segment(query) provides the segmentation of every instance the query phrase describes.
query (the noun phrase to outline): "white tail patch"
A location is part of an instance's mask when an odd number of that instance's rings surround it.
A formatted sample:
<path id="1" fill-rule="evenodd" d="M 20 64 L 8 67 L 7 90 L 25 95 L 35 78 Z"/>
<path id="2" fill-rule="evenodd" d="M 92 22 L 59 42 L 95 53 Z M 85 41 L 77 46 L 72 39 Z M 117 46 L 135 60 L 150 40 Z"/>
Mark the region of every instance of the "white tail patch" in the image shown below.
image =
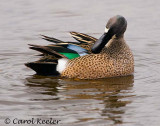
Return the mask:
<path id="1" fill-rule="evenodd" d="M 69 60 L 65 58 L 62 58 L 58 60 L 58 64 L 57 65 L 56 70 L 61 74 L 67 66 Z"/>

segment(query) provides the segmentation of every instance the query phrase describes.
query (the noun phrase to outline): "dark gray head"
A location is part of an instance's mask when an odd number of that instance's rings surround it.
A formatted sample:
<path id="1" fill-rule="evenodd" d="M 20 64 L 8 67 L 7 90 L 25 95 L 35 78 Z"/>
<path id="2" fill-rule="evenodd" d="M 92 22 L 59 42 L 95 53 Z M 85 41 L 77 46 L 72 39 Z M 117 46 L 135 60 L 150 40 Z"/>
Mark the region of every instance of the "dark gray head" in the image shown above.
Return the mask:
<path id="1" fill-rule="evenodd" d="M 104 34 L 96 41 L 92 48 L 92 52 L 95 53 L 99 53 L 104 47 L 111 38 L 115 35 L 117 38 L 123 36 L 124 32 L 125 32 L 127 27 L 127 23 L 126 19 L 123 16 L 117 15 L 109 19 L 108 23 L 107 23 Z"/>
<path id="2" fill-rule="evenodd" d="M 123 16 L 117 15 L 113 17 L 109 19 L 109 20 L 106 26 L 106 29 L 108 29 L 108 33 L 110 33 L 112 35 L 116 35 L 116 37 L 118 37 L 124 34 L 124 31 L 125 33 L 127 26 L 127 21 L 126 20 Z"/>

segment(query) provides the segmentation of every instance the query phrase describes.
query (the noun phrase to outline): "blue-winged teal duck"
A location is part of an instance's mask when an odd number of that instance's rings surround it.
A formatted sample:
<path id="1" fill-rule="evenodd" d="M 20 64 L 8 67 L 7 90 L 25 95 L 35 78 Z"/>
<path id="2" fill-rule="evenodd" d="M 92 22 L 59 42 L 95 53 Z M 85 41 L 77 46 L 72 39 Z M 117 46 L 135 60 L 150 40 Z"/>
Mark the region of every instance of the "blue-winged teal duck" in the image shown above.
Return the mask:
<path id="1" fill-rule="evenodd" d="M 42 53 L 40 60 L 24 64 L 29 67 L 35 71 L 39 75 L 59 75 L 63 77 L 71 78 L 90 79 L 105 78 L 110 77 L 130 75 L 134 72 L 134 59 L 131 51 L 124 39 L 124 33 L 127 27 L 127 20 L 122 16 L 118 15 L 109 19 L 109 20 L 105 28 L 104 34 L 98 39 L 82 33 L 70 32 L 73 38 L 79 41 L 77 42 L 66 42 L 50 37 L 42 35 L 43 39 L 54 43 L 48 46 L 32 45 L 30 43 L 30 48 L 38 51 Z"/>

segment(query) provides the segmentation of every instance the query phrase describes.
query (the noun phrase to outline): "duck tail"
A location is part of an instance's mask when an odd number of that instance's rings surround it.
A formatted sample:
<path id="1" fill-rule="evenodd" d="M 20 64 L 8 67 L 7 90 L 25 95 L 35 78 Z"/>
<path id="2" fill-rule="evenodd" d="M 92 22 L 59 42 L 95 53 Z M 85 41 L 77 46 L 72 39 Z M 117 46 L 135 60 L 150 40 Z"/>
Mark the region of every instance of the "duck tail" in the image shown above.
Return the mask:
<path id="1" fill-rule="evenodd" d="M 44 46 L 29 44 L 31 46 L 28 48 L 41 52 L 42 54 L 42 56 L 38 61 L 25 63 L 25 67 L 26 66 L 30 68 L 35 71 L 37 75 L 50 76 L 58 76 L 60 74 L 57 69 L 58 64 L 58 60 L 62 58 L 67 58 L 66 56 L 59 53 L 52 49 L 48 46 Z"/>
<path id="2" fill-rule="evenodd" d="M 37 75 L 49 76 L 53 75 L 51 76 L 58 76 L 59 74 L 60 73 L 56 70 L 57 66 L 57 63 L 51 62 L 36 62 L 38 61 L 34 62 L 25 63 L 25 65 L 35 71 Z"/>

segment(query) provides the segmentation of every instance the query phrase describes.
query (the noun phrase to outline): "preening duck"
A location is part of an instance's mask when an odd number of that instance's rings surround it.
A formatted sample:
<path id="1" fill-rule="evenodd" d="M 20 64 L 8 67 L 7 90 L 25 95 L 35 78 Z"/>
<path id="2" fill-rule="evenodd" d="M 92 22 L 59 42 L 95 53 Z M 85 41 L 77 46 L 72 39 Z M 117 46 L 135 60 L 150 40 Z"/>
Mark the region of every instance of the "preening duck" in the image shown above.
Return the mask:
<path id="1" fill-rule="evenodd" d="M 38 75 L 55 76 L 60 75 L 58 76 L 70 78 L 89 79 L 105 78 L 109 77 L 124 76 L 132 74 L 134 71 L 134 58 L 132 53 L 130 49 L 126 43 L 124 39 L 124 33 L 127 27 L 127 20 L 122 16 L 118 15 L 110 18 L 105 28 L 104 34 L 98 39 L 90 36 L 83 33 L 74 32 L 70 32 L 73 38 L 74 38 L 79 42 L 66 42 L 59 40 L 55 38 L 42 35 L 43 39 L 54 43 L 46 46 L 43 46 L 30 44 L 30 49 L 32 49 L 41 52 L 41 57 L 38 61 L 26 63 L 25 65 L 30 68 L 34 70 Z"/>

